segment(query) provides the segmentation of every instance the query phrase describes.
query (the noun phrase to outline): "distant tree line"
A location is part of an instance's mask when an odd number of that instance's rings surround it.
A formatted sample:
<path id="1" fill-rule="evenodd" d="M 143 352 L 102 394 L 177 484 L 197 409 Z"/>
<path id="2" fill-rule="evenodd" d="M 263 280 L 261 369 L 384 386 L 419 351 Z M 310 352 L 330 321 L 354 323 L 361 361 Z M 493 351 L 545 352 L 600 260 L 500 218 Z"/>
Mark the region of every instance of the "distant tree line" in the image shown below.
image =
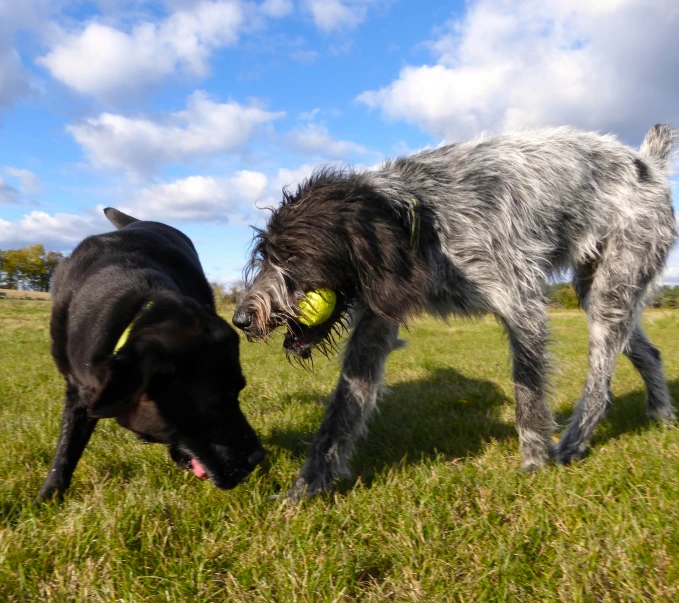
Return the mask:
<path id="1" fill-rule="evenodd" d="M 61 252 L 46 251 L 42 243 L 18 249 L 0 250 L 0 289 L 39 291 L 49 291 L 54 271 L 59 262 L 65 258 Z M 548 284 L 547 295 L 551 306 L 556 308 L 573 309 L 579 307 L 578 300 L 571 283 Z M 679 286 L 664 285 L 655 294 L 650 304 L 654 308 L 679 308 Z M 243 288 L 243 282 L 239 281 L 229 287 L 216 283 L 212 283 L 215 300 L 219 306 L 235 304 L 239 293 Z"/>
<path id="2" fill-rule="evenodd" d="M 570 283 L 550 284 L 547 289 L 547 295 L 552 307 L 571 309 L 579 307 L 577 296 L 573 287 Z M 655 308 L 679 308 L 679 286 L 674 286 L 664 285 L 655 293 L 649 305 Z"/>
<path id="3" fill-rule="evenodd" d="M 63 253 L 52 251 L 46 252 L 42 244 L 16 249 L 0 250 L 0 289 L 25 290 L 47 292 L 50 287 L 53 274 L 57 264 L 64 259 Z"/>
<path id="4" fill-rule="evenodd" d="M 670 286 L 666 285 L 661 287 L 659 291 L 655 295 L 651 304 L 652 307 L 661 308 L 679 308 L 679 286 Z"/>
<path id="5" fill-rule="evenodd" d="M 219 309 L 225 306 L 230 306 L 236 304 L 239 293 L 243 289 L 244 285 L 242 281 L 237 281 L 236 283 L 228 287 L 222 284 L 212 282 L 211 284 L 215 301 L 218 308 Z"/>
<path id="6" fill-rule="evenodd" d="M 578 298 L 572 285 L 566 282 L 547 285 L 547 297 L 552 308 L 571 309 L 579 308 Z M 679 308 L 679 286 L 672 286 L 664 285 L 657 291 L 649 305 L 655 308 Z M 218 306 L 232 305 L 236 303 L 239 292 L 244 288 L 243 281 L 239 281 L 228 288 L 220 284 L 212 283 L 215 300 Z"/>

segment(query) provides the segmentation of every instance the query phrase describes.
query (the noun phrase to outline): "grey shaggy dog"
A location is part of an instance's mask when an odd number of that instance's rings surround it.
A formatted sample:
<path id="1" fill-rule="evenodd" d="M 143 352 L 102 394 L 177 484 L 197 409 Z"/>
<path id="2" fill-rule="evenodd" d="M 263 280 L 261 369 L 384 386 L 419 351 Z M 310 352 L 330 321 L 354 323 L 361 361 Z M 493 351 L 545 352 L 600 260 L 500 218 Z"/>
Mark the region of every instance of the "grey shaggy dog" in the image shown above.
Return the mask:
<path id="1" fill-rule="evenodd" d="M 284 199 L 255 239 L 252 258 L 246 270 L 246 287 L 232 321 L 252 339 L 266 338 L 279 325 L 287 329 L 284 346 L 289 356 L 309 363 L 314 348 L 327 354 L 336 349 L 336 339 L 352 328 L 343 358 L 342 372 L 299 478 L 288 494 L 294 498 L 329 489 L 335 480 L 348 474 L 347 464 L 358 437 L 366 432 L 366 420 L 374 409 L 388 354 L 399 345 L 398 330 L 408 317 L 423 310 L 436 316 L 494 314 L 507 331 L 513 362 L 517 426 L 524 471 L 538 470 L 554 455 L 563 464 L 584 456 L 593 431 L 611 403 L 610 380 L 620 351 L 628 356 L 646 383 L 648 416 L 667 423 L 675 421 L 673 403 L 664 379 L 661 356 L 642 330 L 640 318 L 646 296 L 662 270 L 677 233 L 668 180 L 668 160 L 677 135 L 668 125 L 653 125 L 638 152 L 611 137 L 564 128 L 527 131 L 454 144 L 389 161 L 378 170 L 361 173 L 326 168 L 317 172 L 293 193 L 284 191 Z M 550 440 L 556 425 L 546 402 L 548 368 L 546 283 L 550 275 L 570 273 L 581 305 L 587 310 L 589 329 L 589 372 L 580 401 L 556 449 Z M 306 327 L 296 320 L 305 293 L 323 287 L 335 290 L 338 300 L 332 316 L 320 326 Z"/>

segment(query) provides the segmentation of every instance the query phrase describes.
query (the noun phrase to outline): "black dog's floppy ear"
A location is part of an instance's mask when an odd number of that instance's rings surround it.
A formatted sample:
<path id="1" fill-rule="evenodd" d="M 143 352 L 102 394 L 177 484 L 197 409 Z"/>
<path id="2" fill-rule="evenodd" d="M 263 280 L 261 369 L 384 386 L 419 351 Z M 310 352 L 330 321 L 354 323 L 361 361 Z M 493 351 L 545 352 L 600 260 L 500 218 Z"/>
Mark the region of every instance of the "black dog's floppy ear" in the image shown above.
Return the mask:
<path id="1" fill-rule="evenodd" d="M 91 403 L 88 410 L 88 416 L 95 418 L 111 418 L 119 416 L 136 405 L 147 389 L 149 382 L 154 375 L 171 373 L 174 367 L 167 361 L 160 359 L 159 355 L 150 346 L 128 345 L 120 353 L 111 357 L 107 362 L 104 384 Z"/>
<path id="2" fill-rule="evenodd" d="M 121 229 L 128 225 L 133 223 L 139 221 L 139 220 L 120 211 L 114 208 L 108 207 L 103 210 L 106 217 L 117 229 Z"/>

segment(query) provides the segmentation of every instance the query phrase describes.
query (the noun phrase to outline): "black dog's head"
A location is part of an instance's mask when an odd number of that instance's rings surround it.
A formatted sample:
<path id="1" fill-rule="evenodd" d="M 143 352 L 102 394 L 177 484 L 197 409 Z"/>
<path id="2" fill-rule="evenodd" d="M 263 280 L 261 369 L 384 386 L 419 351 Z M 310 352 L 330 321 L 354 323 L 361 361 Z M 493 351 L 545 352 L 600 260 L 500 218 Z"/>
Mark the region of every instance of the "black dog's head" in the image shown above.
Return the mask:
<path id="1" fill-rule="evenodd" d="M 286 326 L 284 346 L 289 355 L 308 359 L 315 347 L 327 352 L 335 349 L 335 336 L 340 336 L 345 329 L 347 311 L 353 307 L 366 309 L 392 322 L 403 323 L 408 313 L 423 302 L 423 288 L 428 276 L 423 261 L 411 244 L 411 231 L 408 216 L 382 195 L 367 175 L 324 170 L 315 174 L 292 194 L 285 191 L 283 203 L 273 211 L 265 230 L 258 232 L 250 261 L 245 272 L 246 287 L 233 318 L 233 324 L 244 330 L 249 339 L 264 339 L 277 327 Z M 337 302 L 330 317 L 321 324 L 309 327 L 299 322 L 300 304 L 308 292 L 328 288 L 336 294 Z"/>
<path id="2" fill-rule="evenodd" d="M 165 443 L 174 461 L 203 478 L 208 477 L 216 486 L 226 489 L 233 488 L 254 469 L 264 456 L 264 449 L 240 409 L 238 397 L 245 384 L 240 365 L 238 336 L 226 322 L 188 298 L 179 299 L 166 296 L 153 296 L 147 310 L 139 313 L 133 323 L 129 338 L 119 350 L 99 363 L 95 369 L 103 385 L 90 404 L 89 415 L 100 418 L 115 417 L 121 425 L 133 431 L 144 441 Z"/>

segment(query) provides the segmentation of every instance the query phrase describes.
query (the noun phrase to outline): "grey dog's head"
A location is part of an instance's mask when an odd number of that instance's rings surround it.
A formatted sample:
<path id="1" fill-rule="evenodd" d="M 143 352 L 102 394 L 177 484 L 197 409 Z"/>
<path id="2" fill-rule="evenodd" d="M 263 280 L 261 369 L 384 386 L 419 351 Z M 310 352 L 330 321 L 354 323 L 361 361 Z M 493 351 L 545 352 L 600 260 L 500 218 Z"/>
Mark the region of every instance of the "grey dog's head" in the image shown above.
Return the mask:
<path id="1" fill-rule="evenodd" d="M 347 312 L 353 307 L 361 307 L 397 324 L 405 320 L 407 313 L 423 299 L 422 287 L 427 278 L 423 262 L 411 248 L 409 227 L 394 209 L 393 203 L 383 196 L 367 175 L 325 169 L 317 173 L 301 185 L 294 194 L 284 191 L 284 201 L 272 213 L 265 230 L 258 231 L 245 275 L 246 286 L 233 318 L 234 325 L 242 329 L 251 340 L 266 338 L 276 328 L 282 326 L 286 329 L 284 344 L 287 353 L 294 358 L 308 358 L 315 348 L 327 353 L 334 350 L 336 339 L 345 331 Z M 330 317 L 320 325 L 306 326 L 299 321 L 300 303 L 308 292 L 323 288 L 335 291 L 337 301 Z"/>

